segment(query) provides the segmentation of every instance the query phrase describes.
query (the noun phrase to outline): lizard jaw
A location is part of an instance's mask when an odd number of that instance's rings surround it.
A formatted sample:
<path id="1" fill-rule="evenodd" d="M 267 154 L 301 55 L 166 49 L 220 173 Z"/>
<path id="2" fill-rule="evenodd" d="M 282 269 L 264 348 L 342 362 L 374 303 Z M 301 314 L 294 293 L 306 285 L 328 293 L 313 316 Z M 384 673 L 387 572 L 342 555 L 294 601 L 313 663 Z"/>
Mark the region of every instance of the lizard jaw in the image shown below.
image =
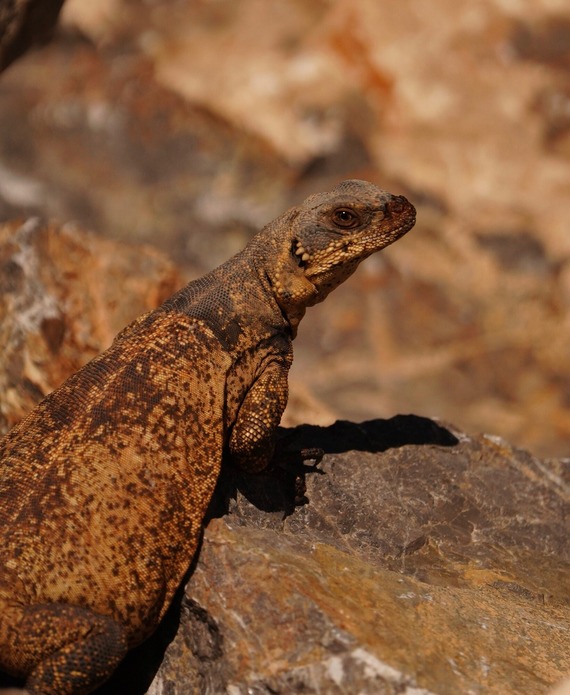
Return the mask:
<path id="1" fill-rule="evenodd" d="M 361 260 L 391 244 L 409 231 L 415 225 L 415 210 L 404 219 L 400 225 L 384 231 L 378 231 L 372 235 L 365 233 L 358 235 L 352 235 L 331 240 L 326 247 L 315 251 L 310 249 L 298 239 L 293 239 L 292 252 L 299 268 L 303 270 L 305 277 L 311 281 L 317 281 L 320 276 L 334 272 L 335 267 L 354 263 L 359 264 Z"/>

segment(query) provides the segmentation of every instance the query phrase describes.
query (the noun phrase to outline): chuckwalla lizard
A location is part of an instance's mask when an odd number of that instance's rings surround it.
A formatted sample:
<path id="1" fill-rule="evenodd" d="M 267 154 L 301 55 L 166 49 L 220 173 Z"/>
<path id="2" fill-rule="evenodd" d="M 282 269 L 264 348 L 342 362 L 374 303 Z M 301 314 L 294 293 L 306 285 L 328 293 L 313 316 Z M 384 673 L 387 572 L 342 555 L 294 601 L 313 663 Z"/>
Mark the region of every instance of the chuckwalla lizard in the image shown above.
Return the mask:
<path id="1" fill-rule="evenodd" d="M 292 361 L 292 341 L 307 307 L 317 304 L 352 274 L 362 260 L 400 238 L 415 224 L 415 209 L 403 196 L 394 196 L 365 181 L 349 180 L 322 194 L 313 195 L 266 226 L 241 252 L 202 278 L 190 283 L 157 309 L 138 318 L 118 335 L 109 349 L 73 375 L 0 440 L 0 669 L 25 679 L 27 692 L 37 695 L 71 695 L 90 692 L 111 675 L 128 650 L 153 633 L 189 567 L 199 541 L 203 517 L 218 478 L 223 452 L 245 471 L 261 471 L 273 456 L 275 432 L 288 398 L 287 374 Z"/>

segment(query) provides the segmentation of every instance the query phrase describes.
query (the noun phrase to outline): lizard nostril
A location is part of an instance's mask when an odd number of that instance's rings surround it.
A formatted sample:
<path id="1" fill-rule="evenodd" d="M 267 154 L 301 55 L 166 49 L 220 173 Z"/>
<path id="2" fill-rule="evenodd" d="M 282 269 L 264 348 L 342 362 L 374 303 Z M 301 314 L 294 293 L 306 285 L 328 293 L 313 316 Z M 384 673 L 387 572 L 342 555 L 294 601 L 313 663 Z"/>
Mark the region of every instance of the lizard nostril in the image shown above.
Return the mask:
<path id="1" fill-rule="evenodd" d="M 394 213 L 398 213 L 402 212 L 405 206 L 406 199 L 402 196 L 395 196 L 386 204 L 387 211 Z"/>

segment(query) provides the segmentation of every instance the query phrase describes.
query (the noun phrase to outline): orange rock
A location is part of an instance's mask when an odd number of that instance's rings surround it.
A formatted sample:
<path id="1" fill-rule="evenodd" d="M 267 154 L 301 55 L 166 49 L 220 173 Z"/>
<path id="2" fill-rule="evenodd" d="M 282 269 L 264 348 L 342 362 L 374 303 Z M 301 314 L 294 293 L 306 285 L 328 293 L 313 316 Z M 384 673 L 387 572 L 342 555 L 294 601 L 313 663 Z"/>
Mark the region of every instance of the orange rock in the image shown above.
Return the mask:
<path id="1" fill-rule="evenodd" d="M 40 400 L 81 366 L 108 346 L 117 332 L 138 315 L 155 307 L 181 285 L 175 266 L 151 247 L 137 247 L 104 240 L 69 225 L 44 224 L 33 218 L 23 223 L 10 222 L 0 226 L 0 391 L 0 432 L 5 432 Z"/>

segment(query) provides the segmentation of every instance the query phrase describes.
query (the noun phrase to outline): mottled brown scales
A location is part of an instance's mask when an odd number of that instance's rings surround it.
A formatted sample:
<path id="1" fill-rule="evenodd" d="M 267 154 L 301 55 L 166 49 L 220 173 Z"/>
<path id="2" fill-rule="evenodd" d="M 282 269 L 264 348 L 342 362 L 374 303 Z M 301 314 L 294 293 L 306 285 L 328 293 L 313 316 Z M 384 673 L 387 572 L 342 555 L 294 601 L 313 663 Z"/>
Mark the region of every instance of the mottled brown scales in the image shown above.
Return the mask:
<path id="1" fill-rule="evenodd" d="M 110 676 L 128 649 L 146 638 L 156 628 L 190 564 L 200 536 L 202 520 L 217 479 L 224 450 L 242 469 L 262 470 L 273 456 L 275 430 L 287 401 L 287 375 L 292 359 L 292 340 L 306 308 L 321 301 L 353 272 L 360 261 L 404 235 L 415 223 L 415 210 L 408 202 L 361 181 L 345 181 L 330 192 L 312 196 L 265 227 L 243 251 L 201 279 L 191 283 L 155 311 L 141 317 L 121 332 L 107 351 L 74 374 L 0 441 L 0 669 L 26 678 L 26 690 L 35 695 L 62 695 L 89 692 Z"/>

